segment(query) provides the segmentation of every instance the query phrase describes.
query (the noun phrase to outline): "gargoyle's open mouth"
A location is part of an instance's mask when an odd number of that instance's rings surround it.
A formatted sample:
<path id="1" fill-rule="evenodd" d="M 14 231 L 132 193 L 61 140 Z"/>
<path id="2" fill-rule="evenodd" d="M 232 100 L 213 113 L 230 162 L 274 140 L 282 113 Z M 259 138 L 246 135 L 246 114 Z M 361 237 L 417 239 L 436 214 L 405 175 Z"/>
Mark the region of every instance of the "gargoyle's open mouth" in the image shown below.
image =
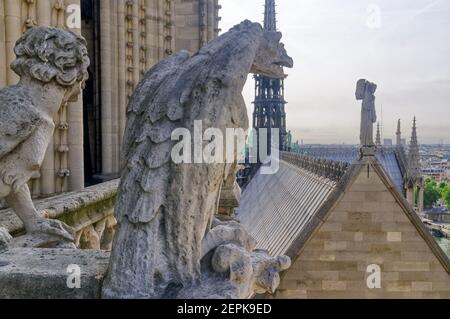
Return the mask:
<path id="1" fill-rule="evenodd" d="M 291 57 L 287 56 L 285 58 L 279 61 L 274 62 L 273 64 L 277 65 L 277 66 L 289 68 L 293 68 L 294 65 L 293 60 Z"/>
<path id="2" fill-rule="evenodd" d="M 260 70 L 259 74 L 273 78 L 285 78 L 286 76 L 283 69 L 284 67 L 291 68 L 293 67 L 293 59 L 287 56 L 285 59 L 275 62 L 274 62 L 265 70 Z"/>
<path id="3" fill-rule="evenodd" d="M 266 55 L 262 58 L 256 59 L 252 67 L 251 72 L 257 74 L 265 76 L 272 78 L 285 78 L 286 76 L 283 69 L 285 67 L 292 68 L 294 64 L 292 59 L 287 53 L 282 43 L 278 43 L 275 50 L 268 49 Z M 277 41 L 281 40 L 281 34 L 277 34 Z"/>
<path id="4" fill-rule="evenodd" d="M 271 64 L 270 66 L 262 68 L 255 68 L 254 73 L 264 76 L 272 78 L 284 78 L 287 76 L 284 72 L 283 67 L 277 64 Z"/>

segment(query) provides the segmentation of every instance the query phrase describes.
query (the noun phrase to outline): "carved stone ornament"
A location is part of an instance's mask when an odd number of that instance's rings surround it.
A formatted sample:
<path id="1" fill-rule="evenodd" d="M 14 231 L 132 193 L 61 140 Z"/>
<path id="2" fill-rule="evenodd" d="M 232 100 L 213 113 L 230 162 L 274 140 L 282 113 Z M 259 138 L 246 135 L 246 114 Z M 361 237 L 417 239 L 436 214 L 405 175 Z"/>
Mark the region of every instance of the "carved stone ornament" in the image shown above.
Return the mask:
<path id="1" fill-rule="evenodd" d="M 62 222 L 42 218 L 36 210 L 32 202 L 27 182 L 31 179 L 39 176 L 39 171 L 55 128 L 53 117 L 62 105 L 76 98 L 88 76 L 87 70 L 89 63 L 85 39 L 71 32 L 49 27 L 35 27 L 28 30 L 17 42 L 14 50 L 17 57 L 10 67 L 21 77 L 19 83 L 0 90 L 0 198 L 5 198 L 7 203 L 21 219 L 27 232 L 27 242 L 33 247 L 74 247 L 73 230 Z"/>
<path id="2" fill-rule="evenodd" d="M 210 164 L 184 163 L 176 164 L 170 157 L 175 142 L 170 137 L 175 128 L 183 128 L 194 133 L 194 121 L 202 121 L 203 128 L 217 128 L 223 132 L 228 128 L 248 129 L 247 111 L 241 94 L 249 72 L 253 72 L 277 78 L 285 77 L 282 66 L 293 67 L 293 62 L 280 42 L 281 33 L 266 31 L 257 23 L 244 21 L 203 48 L 193 56 L 184 51 L 172 55 L 149 70 L 138 86 L 129 103 L 123 151 L 124 157 L 123 170 L 115 212 L 118 226 L 113 245 L 108 274 L 103 287 L 103 298 L 209 298 L 213 296 L 224 298 L 245 298 L 253 293 L 272 292 L 278 285 L 278 272 L 288 267 L 290 263 L 288 257 L 271 257 L 264 251 L 254 251 L 254 242 L 241 226 L 233 222 L 221 225 L 214 222 L 222 187 L 229 176 L 235 173 L 236 163 Z"/>
<path id="3" fill-rule="evenodd" d="M 360 145 L 363 147 L 371 147 L 375 146 L 374 142 L 373 133 L 373 126 L 377 119 L 376 111 L 375 106 L 375 98 L 374 94 L 377 88 L 377 85 L 368 81 L 364 79 L 362 79 L 357 82 L 356 95 L 356 100 L 362 100 L 361 120 L 360 137 Z"/>

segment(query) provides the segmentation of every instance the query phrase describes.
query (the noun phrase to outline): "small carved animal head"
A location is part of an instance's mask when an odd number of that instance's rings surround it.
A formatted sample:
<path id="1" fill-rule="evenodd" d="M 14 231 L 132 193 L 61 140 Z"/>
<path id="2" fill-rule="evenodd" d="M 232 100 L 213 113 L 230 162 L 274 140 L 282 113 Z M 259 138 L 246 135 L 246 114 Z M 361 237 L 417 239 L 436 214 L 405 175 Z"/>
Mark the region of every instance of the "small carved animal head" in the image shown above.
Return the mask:
<path id="1" fill-rule="evenodd" d="M 293 60 L 287 53 L 284 47 L 284 43 L 280 43 L 282 36 L 281 32 L 268 31 L 264 31 L 254 62 L 252 66 L 251 73 L 259 74 L 273 78 L 286 78 L 282 67 L 293 68 Z"/>
<path id="2" fill-rule="evenodd" d="M 253 264 L 255 276 L 255 280 L 253 288 L 254 292 L 258 294 L 263 294 L 267 293 L 274 294 L 279 285 L 281 280 L 280 277 L 280 272 L 289 269 L 291 266 L 291 259 L 287 256 L 270 257 L 269 253 L 264 250 L 255 250 L 252 255 L 254 260 Z M 257 260 L 260 262 L 255 262 Z"/>
<path id="3" fill-rule="evenodd" d="M 50 27 L 34 27 L 27 31 L 17 42 L 14 50 L 17 57 L 15 61 L 11 64 L 11 68 L 21 77 L 27 77 L 45 83 L 53 82 L 68 89 L 67 99 L 71 98 L 79 93 L 83 84 L 88 78 L 88 68 L 90 64 L 85 40 L 80 36 L 72 32 Z"/>

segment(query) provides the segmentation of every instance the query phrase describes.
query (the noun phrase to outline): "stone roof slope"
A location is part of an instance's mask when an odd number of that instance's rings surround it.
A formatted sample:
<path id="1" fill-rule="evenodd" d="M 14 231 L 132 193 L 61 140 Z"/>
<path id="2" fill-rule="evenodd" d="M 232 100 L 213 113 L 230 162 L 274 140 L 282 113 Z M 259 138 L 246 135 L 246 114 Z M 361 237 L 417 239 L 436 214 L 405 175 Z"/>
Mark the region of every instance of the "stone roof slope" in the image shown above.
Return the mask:
<path id="1" fill-rule="evenodd" d="M 337 182 L 313 173 L 307 169 L 298 167 L 283 160 L 280 161 L 280 169 L 278 173 L 273 175 L 262 175 L 258 173 L 249 184 L 242 197 L 241 206 L 238 210 L 238 218 L 248 229 L 258 242 L 258 248 L 268 249 L 270 253 L 288 255 L 294 260 L 299 254 L 305 244 L 325 221 L 328 215 L 339 202 L 363 170 L 373 169 L 393 196 L 415 228 L 448 273 L 450 273 L 450 261 L 423 224 L 419 217 L 396 186 L 378 158 L 365 158 L 350 165 Z"/>
<path id="2" fill-rule="evenodd" d="M 236 213 L 238 219 L 249 228 L 258 243 L 258 248 L 264 248 L 274 255 L 282 254 L 288 250 L 299 235 L 304 231 L 305 227 L 334 190 L 336 186 L 336 181 L 344 172 L 345 167 L 328 167 L 328 174 L 324 165 L 332 162 L 316 160 L 308 163 L 303 157 L 294 154 L 294 159 L 287 154 L 283 154 L 279 170 L 275 175 L 263 175 L 260 170 L 246 188 L 241 197 L 241 204 Z M 295 157 L 305 162 L 296 164 Z M 309 170 L 306 164 L 310 165 Z"/>

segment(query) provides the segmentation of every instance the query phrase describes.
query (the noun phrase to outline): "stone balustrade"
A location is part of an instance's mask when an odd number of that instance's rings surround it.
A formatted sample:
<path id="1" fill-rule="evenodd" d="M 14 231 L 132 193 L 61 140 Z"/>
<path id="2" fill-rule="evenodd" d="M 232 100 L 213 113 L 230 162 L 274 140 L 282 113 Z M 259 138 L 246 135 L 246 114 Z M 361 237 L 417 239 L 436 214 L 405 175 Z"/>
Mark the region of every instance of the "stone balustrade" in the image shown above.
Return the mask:
<path id="1" fill-rule="evenodd" d="M 280 155 L 281 159 L 289 163 L 299 167 L 307 170 L 317 175 L 327 178 L 336 182 L 340 180 L 347 170 L 350 165 L 348 163 L 312 157 L 289 152 L 281 152 Z"/>
<path id="2" fill-rule="evenodd" d="M 65 193 L 51 197 L 36 200 L 35 205 L 40 214 L 48 218 L 61 220 L 75 229 L 76 235 L 76 246 L 82 249 L 93 249 L 110 250 L 115 229 L 116 221 L 113 215 L 119 180 L 114 180 L 83 189 L 83 190 Z M 4 228 L 14 237 L 21 236 L 24 232 L 23 222 L 9 209 L 0 210 L 0 227 Z"/>

